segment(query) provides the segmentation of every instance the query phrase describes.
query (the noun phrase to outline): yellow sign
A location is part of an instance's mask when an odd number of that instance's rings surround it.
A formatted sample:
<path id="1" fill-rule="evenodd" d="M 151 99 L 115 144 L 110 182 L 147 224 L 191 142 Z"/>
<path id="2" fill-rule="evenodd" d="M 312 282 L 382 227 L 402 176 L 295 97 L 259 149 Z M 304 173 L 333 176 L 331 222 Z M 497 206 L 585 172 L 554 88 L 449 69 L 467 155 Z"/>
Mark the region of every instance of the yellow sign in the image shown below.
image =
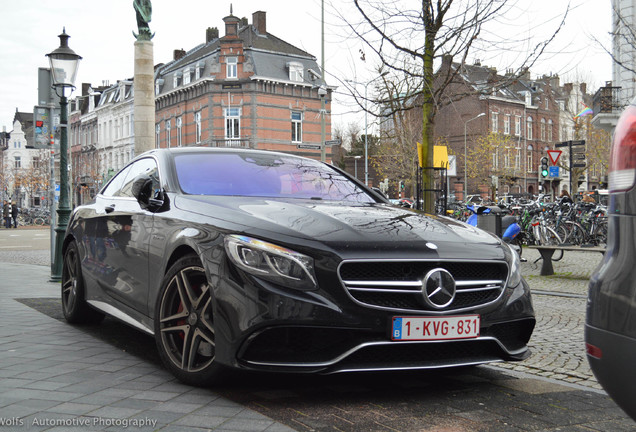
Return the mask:
<path id="1" fill-rule="evenodd" d="M 447 146 L 434 146 L 434 167 L 444 168 L 448 168 L 448 157 Z"/>
<path id="2" fill-rule="evenodd" d="M 448 168 L 449 163 L 448 159 L 448 155 L 447 146 L 434 146 L 434 162 L 433 166 L 441 168 Z M 417 149 L 419 164 L 420 167 L 424 167 L 423 158 L 424 160 L 424 149 L 421 143 L 417 142 Z"/>

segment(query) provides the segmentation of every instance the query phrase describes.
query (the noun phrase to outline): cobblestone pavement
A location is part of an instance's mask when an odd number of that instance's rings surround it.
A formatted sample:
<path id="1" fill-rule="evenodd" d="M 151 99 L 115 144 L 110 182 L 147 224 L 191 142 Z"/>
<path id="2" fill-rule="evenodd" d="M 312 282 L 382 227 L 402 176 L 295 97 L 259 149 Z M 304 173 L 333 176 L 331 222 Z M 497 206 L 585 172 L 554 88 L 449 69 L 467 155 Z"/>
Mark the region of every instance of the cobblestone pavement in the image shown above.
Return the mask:
<path id="1" fill-rule="evenodd" d="M 529 344 L 533 354 L 523 362 L 499 364 L 496 367 L 534 374 L 571 383 L 578 384 L 597 389 L 601 388 L 591 372 L 585 355 L 584 338 L 585 308 L 589 278 L 603 257 L 599 252 L 565 252 L 561 260 L 553 262 L 555 274 L 551 276 L 540 276 L 541 261 L 537 250 L 524 250 L 523 255 L 528 261 L 522 264 L 522 273 L 531 287 L 537 320 L 535 331 Z"/>
<path id="2" fill-rule="evenodd" d="M 585 307 L 589 278 L 603 257 L 599 252 L 565 252 L 561 260 L 553 262 L 555 274 L 551 276 L 540 276 L 541 263 L 538 251 L 524 249 L 522 256 L 528 260 L 521 265 L 522 273 L 531 287 L 537 320 L 535 331 L 529 344 L 534 354 L 522 362 L 495 364 L 495 367 L 538 375 L 549 378 L 582 385 L 596 389 L 601 389 L 590 369 L 585 355 L 584 340 Z M 50 265 L 50 255 L 48 250 L 19 251 L 0 251 L 0 262 L 8 262 L 25 264 Z"/>

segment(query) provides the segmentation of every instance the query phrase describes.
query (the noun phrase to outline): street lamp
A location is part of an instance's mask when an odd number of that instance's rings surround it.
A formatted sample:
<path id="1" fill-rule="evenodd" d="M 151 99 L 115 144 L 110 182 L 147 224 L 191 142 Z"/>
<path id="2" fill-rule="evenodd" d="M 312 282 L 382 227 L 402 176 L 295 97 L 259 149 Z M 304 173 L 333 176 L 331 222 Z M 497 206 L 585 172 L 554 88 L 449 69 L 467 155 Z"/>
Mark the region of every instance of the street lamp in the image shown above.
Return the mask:
<path id="1" fill-rule="evenodd" d="M 369 186 L 368 185 L 368 123 L 368 103 L 367 90 L 369 85 L 376 80 L 387 75 L 390 72 L 386 71 L 364 84 L 365 92 L 364 91 L 365 109 L 365 144 L 364 142 L 365 150 L 365 185 Z M 346 80 L 349 82 L 356 84 L 363 84 L 353 80 Z"/>
<path id="2" fill-rule="evenodd" d="M 52 85 L 60 99 L 60 190 L 59 205 L 57 211 L 57 220 L 55 246 L 51 281 L 57 282 L 61 281 L 62 271 L 62 248 L 64 236 L 68 223 L 71 210 L 69 203 L 68 188 L 68 176 L 67 109 L 68 102 L 65 93 L 67 87 L 72 92 L 75 87 L 74 84 L 81 56 L 77 55 L 68 45 L 68 40 L 70 36 L 65 33 L 65 28 L 60 36 L 60 46 L 52 52 L 46 55 L 49 59 L 53 83 Z"/>
<path id="3" fill-rule="evenodd" d="M 486 115 L 483 112 L 465 122 L 464 145 L 464 200 L 466 200 L 468 195 L 467 190 L 468 192 L 467 185 L 467 125 L 469 122 Z"/>
<path id="4" fill-rule="evenodd" d="M 355 156 L 354 155 L 355 165 L 355 178 L 358 179 L 357 168 L 357 164 L 358 160 L 362 157 L 359 155 Z"/>

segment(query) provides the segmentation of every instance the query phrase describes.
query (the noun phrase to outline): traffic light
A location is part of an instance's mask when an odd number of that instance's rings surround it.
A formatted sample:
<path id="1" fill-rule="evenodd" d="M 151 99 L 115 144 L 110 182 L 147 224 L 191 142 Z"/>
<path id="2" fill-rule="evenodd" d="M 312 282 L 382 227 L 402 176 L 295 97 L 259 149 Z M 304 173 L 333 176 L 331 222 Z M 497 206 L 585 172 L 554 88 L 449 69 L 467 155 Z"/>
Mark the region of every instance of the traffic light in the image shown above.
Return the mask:
<path id="1" fill-rule="evenodd" d="M 548 166 L 548 158 L 546 157 L 542 157 L 541 159 L 540 174 L 540 178 L 543 179 L 547 178 L 549 173 Z"/>
<path id="2" fill-rule="evenodd" d="M 403 180 L 400 180 L 399 183 L 399 187 L 400 191 L 403 191 L 405 189 L 405 185 Z"/>

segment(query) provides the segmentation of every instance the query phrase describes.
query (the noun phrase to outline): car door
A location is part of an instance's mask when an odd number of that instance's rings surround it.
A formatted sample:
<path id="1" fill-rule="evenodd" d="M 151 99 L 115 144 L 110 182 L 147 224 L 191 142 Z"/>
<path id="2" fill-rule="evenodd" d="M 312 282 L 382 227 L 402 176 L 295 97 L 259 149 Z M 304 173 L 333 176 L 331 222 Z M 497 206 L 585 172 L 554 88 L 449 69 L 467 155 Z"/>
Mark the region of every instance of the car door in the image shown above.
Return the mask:
<path id="1" fill-rule="evenodd" d="M 140 176 L 152 173 L 157 174 L 157 165 L 155 160 L 150 157 L 137 160 L 117 175 L 104 191 L 96 198 L 95 217 L 86 222 L 86 232 L 95 239 L 95 255 L 100 263 L 99 269 L 100 275 L 94 275 L 94 279 L 105 295 L 101 300 L 108 303 L 117 302 L 133 309 L 143 314 L 147 314 L 148 259 L 148 241 L 154 214 L 142 208 L 132 193 L 132 184 Z"/>

